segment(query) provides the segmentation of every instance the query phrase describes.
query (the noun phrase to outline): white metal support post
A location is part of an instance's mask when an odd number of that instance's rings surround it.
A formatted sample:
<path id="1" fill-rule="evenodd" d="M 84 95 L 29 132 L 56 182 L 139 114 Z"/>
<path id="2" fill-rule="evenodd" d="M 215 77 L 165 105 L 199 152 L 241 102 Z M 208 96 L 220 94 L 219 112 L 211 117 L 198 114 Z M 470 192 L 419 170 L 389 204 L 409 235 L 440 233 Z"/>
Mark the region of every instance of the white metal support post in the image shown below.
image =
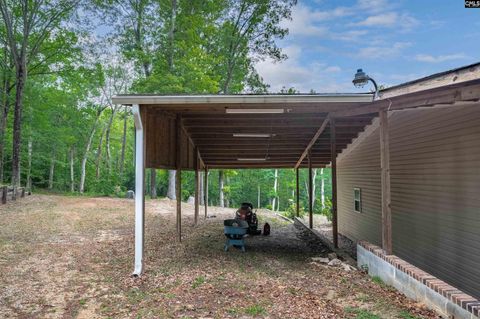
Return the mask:
<path id="1" fill-rule="evenodd" d="M 144 133 L 139 105 L 132 105 L 132 110 L 134 118 L 136 137 L 135 144 L 135 262 L 133 276 L 140 276 L 142 272 L 143 268 L 144 238 L 144 222 L 145 200 L 144 189 L 145 185 L 144 183 L 145 161 L 145 150 Z"/>

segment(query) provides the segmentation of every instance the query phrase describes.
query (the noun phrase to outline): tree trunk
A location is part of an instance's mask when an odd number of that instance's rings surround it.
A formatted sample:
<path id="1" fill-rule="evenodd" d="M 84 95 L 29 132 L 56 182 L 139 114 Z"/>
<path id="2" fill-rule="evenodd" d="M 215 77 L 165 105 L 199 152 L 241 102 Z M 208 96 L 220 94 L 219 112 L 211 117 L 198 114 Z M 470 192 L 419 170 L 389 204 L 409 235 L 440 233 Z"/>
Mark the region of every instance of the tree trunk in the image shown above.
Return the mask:
<path id="1" fill-rule="evenodd" d="M 0 184 L 2 184 L 4 180 L 4 169 L 5 139 L 5 135 L 7 123 L 8 115 L 8 106 L 4 104 L 3 107 L 2 114 L 0 120 Z M 8 104 L 8 100 L 4 103 Z"/>
<path id="2" fill-rule="evenodd" d="M 51 159 L 49 175 L 49 180 L 48 189 L 53 189 L 54 172 L 55 166 L 55 154 L 52 154 L 52 159 Z"/>
<path id="3" fill-rule="evenodd" d="M 220 207 L 224 207 L 225 205 L 224 198 L 224 194 L 223 190 L 224 186 L 224 174 L 223 170 L 219 170 L 219 205 Z"/>
<path id="4" fill-rule="evenodd" d="M 16 66 L 16 80 L 15 84 L 16 92 L 14 110 L 13 136 L 12 159 L 12 186 L 16 187 L 20 186 L 20 174 L 21 142 L 21 128 L 23 105 L 23 96 L 25 85 L 27 78 L 27 73 L 25 57 L 20 60 L 22 61 L 17 61 Z"/>
<path id="5" fill-rule="evenodd" d="M 171 23 L 169 33 L 168 32 L 169 46 L 168 65 L 171 72 L 173 70 L 173 66 L 174 46 L 174 36 L 176 20 L 177 8 L 177 0 L 172 0 L 171 3 L 172 6 L 171 11 Z"/>
<path id="6" fill-rule="evenodd" d="M 28 141 L 28 166 L 26 182 L 26 189 L 29 191 L 31 191 L 32 185 L 31 177 L 32 161 L 32 141 L 31 136 Z"/>
<path id="7" fill-rule="evenodd" d="M 96 171 L 96 176 L 97 180 L 99 179 L 100 175 L 100 165 L 102 154 L 102 150 L 103 140 L 107 127 L 105 126 L 102 131 L 97 149 L 96 160 L 95 159 Z"/>
<path id="8" fill-rule="evenodd" d="M 176 184 L 175 186 L 176 178 L 176 171 L 174 170 L 169 170 L 168 184 L 167 197 L 172 200 L 176 200 Z"/>
<path id="9" fill-rule="evenodd" d="M 272 200 L 272 210 L 275 211 L 277 203 L 277 198 L 278 180 L 278 169 L 275 169 L 274 174 L 274 189 L 273 187 L 274 192 L 274 196 Z"/>
<path id="10" fill-rule="evenodd" d="M 111 159 L 110 140 L 111 127 L 117 110 L 117 108 L 116 106 L 112 108 L 112 113 L 109 119 L 109 121 L 107 125 L 105 136 L 106 150 L 106 159 L 107 167 L 109 170 L 110 172 L 111 167 L 110 163 Z"/>
<path id="11" fill-rule="evenodd" d="M 258 193 L 257 204 L 257 208 L 260 208 L 261 202 L 261 187 L 259 183 L 258 188 Z"/>
<path id="12" fill-rule="evenodd" d="M 156 169 L 152 168 L 150 170 L 150 195 L 152 199 L 156 199 L 157 198 L 156 181 Z"/>
<path id="13" fill-rule="evenodd" d="M 86 171 L 86 163 L 88 158 L 88 154 L 90 150 L 98 122 L 101 114 L 101 110 L 97 115 L 95 122 L 91 130 L 87 143 L 85 150 L 84 156 L 83 156 L 81 164 L 81 175 L 80 179 L 79 192 L 83 194 L 84 192 L 85 183 Z"/>
<path id="14" fill-rule="evenodd" d="M 5 135 L 7 124 L 8 115 L 10 107 L 10 93 L 13 86 L 11 84 L 11 76 L 6 69 L 3 74 L 2 83 L 2 108 L 0 116 L 0 184 L 2 184 L 4 180 L 4 166 L 5 144 Z M 5 66 L 9 65 L 8 58 L 8 52 L 5 46 L 4 53 L 4 62 Z"/>
<path id="15" fill-rule="evenodd" d="M 325 185 L 324 174 L 324 170 L 322 167 L 320 171 L 321 179 L 321 204 L 322 210 L 325 209 Z"/>
<path id="16" fill-rule="evenodd" d="M 74 149 L 72 146 L 70 149 L 70 186 L 70 190 L 72 193 L 75 192 L 74 169 Z"/>
<path id="17" fill-rule="evenodd" d="M 225 200 L 225 207 L 230 207 L 230 196 L 229 198 L 230 194 L 228 193 L 226 194 L 224 194 Z M 230 180 L 228 175 L 226 175 L 225 178 L 225 185 L 229 186 L 228 185 L 230 184 Z"/>
<path id="18" fill-rule="evenodd" d="M 128 108 L 129 107 L 125 106 L 125 111 L 123 125 L 123 132 L 122 143 L 121 152 L 120 163 L 120 167 L 119 172 L 120 170 L 120 175 L 123 176 L 124 169 L 125 153 L 126 148 L 127 128 Z"/>
<path id="19" fill-rule="evenodd" d="M 313 173 L 312 180 L 312 209 L 313 209 L 315 205 L 316 193 L 316 182 L 317 170 L 315 167 L 313 170 L 312 168 Z"/>

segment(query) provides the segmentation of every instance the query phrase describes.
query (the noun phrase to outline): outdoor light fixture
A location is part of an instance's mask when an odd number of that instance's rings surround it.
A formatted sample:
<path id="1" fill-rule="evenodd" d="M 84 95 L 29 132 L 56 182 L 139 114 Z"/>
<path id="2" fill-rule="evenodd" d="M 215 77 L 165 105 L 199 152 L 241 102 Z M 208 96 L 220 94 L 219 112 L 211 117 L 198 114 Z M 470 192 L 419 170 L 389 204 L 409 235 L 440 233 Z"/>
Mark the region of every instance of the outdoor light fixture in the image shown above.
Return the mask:
<path id="1" fill-rule="evenodd" d="M 274 114 L 283 113 L 286 111 L 282 108 L 272 109 L 235 109 L 227 108 L 225 113 L 232 114 Z"/>
<path id="2" fill-rule="evenodd" d="M 241 161 L 265 161 L 268 159 L 264 158 L 239 158 L 236 160 Z"/>
<path id="3" fill-rule="evenodd" d="M 264 134 L 246 133 L 235 133 L 234 132 L 233 137 L 248 138 L 269 138 L 275 136 L 275 134 Z"/>
<path id="4" fill-rule="evenodd" d="M 358 69 L 356 73 L 352 82 L 353 83 L 355 87 L 360 88 L 364 87 L 370 80 L 373 84 L 375 89 L 374 97 L 374 100 L 378 98 L 379 94 L 379 90 L 376 81 L 367 75 L 362 69 Z"/>

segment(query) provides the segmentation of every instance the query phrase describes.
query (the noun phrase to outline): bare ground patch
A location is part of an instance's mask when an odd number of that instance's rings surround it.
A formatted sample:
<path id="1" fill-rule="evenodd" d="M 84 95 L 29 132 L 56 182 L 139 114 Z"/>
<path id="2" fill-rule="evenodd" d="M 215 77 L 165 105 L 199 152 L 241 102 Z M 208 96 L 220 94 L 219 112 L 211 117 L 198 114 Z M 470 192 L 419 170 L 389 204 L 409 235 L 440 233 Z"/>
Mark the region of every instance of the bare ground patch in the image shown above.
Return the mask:
<path id="1" fill-rule="evenodd" d="M 435 315 L 390 289 L 374 282 L 360 272 L 347 272 L 310 263 L 310 258 L 324 253 L 326 248 L 306 240 L 290 225 L 266 212 L 262 212 L 262 219 L 272 223 L 272 237 L 248 237 L 246 254 L 236 250 L 223 252 L 224 237 L 221 221 L 234 213 L 232 209 L 209 208 L 218 218 L 203 220 L 198 227 L 193 227 L 193 207 L 184 203 L 184 235 L 182 243 L 175 242 L 175 203 L 168 200 L 147 201 L 146 226 L 146 274 L 137 280 L 129 276 L 133 265 L 133 201 L 118 199 L 35 195 L 0 207 L 0 317 L 12 318 L 266 318 L 355 318 L 367 312 L 373 318 L 435 318 Z"/>

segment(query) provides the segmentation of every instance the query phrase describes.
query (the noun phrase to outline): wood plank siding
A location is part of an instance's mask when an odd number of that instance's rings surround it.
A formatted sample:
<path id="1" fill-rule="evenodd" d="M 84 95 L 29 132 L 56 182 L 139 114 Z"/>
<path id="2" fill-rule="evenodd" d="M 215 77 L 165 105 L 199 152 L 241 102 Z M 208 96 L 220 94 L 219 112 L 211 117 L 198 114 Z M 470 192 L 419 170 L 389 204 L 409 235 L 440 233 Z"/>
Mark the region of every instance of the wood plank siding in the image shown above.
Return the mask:
<path id="1" fill-rule="evenodd" d="M 166 113 L 159 113 L 147 107 L 142 107 L 142 114 L 144 114 L 144 124 L 146 148 L 146 156 L 145 161 L 146 168 L 176 169 L 176 137 L 177 133 L 176 128 L 177 123 L 174 115 Z M 190 141 L 184 130 L 180 130 L 181 138 L 180 144 L 182 153 L 181 168 L 187 170 L 193 170 L 195 157 L 194 154 L 194 147 Z"/>
<path id="2" fill-rule="evenodd" d="M 468 293 L 480 298 L 480 104 L 472 106 L 440 107 L 391 112 L 389 117 L 390 143 L 392 229 L 394 254 Z M 381 246 L 381 179 L 379 129 L 374 122 L 370 130 L 339 157 L 337 163 L 339 232 L 354 240 L 365 240 Z M 362 213 L 354 212 L 354 187 L 361 187 Z"/>

